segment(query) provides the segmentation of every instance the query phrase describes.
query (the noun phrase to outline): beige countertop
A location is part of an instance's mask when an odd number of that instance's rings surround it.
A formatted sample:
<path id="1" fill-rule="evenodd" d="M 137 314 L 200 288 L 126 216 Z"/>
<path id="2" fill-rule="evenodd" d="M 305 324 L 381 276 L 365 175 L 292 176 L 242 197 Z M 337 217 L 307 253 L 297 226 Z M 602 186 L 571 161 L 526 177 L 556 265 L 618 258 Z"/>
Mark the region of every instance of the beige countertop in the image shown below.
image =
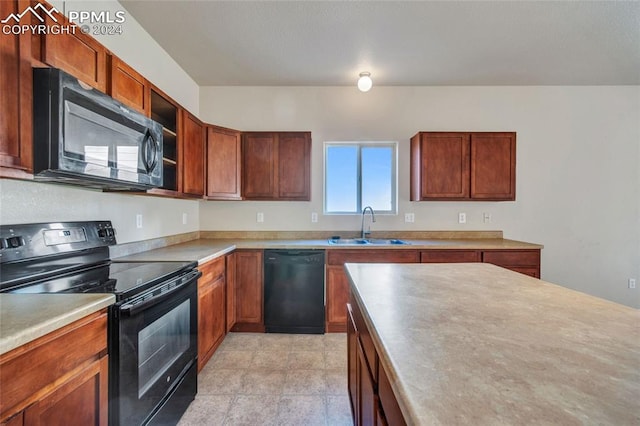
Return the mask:
<path id="1" fill-rule="evenodd" d="M 354 295 L 360 306 L 403 413 L 409 424 L 424 425 L 474 424 L 640 424 L 640 311 L 552 284 L 488 264 L 346 264 Z"/>
<path id="2" fill-rule="evenodd" d="M 75 321 L 109 306 L 115 302 L 115 296 L 111 294 L 0 294 L 0 355 L 58 329 Z"/>
<path id="3" fill-rule="evenodd" d="M 116 258 L 117 261 L 197 261 L 202 264 L 237 249 L 356 249 L 360 250 L 383 249 L 475 249 L 479 250 L 500 249 L 510 250 L 519 249 L 542 249 L 542 245 L 498 238 L 458 239 L 402 239 L 410 244 L 402 245 L 340 245 L 330 244 L 327 239 L 206 239 L 199 239 Z"/>

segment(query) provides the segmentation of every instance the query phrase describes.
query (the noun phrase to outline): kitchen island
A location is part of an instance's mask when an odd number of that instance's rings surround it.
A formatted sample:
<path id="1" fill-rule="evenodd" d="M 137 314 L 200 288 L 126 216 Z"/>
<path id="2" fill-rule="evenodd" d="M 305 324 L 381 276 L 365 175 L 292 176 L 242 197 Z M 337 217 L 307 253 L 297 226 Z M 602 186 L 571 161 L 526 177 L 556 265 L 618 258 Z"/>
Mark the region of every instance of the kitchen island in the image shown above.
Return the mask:
<path id="1" fill-rule="evenodd" d="M 349 381 L 352 403 L 362 419 L 386 417 L 392 425 L 394 412 L 408 424 L 640 424 L 640 311 L 574 291 L 489 264 L 460 264 L 349 264 L 345 265 L 351 285 L 351 303 L 355 317 L 356 341 L 359 351 L 350 352 Z"/>

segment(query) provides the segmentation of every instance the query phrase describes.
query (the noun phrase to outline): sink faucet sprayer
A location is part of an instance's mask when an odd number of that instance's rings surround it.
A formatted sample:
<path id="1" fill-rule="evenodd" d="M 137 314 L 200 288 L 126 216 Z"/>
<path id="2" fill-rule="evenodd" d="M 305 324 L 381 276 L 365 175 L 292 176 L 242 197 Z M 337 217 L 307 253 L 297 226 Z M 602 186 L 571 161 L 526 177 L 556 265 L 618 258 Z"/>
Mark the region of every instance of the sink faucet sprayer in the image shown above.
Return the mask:
<path id="1" fill-rule="evenodd" d="M 365 217 L 367 210 L 370 211 L 371 215 L 371 223 L 377 222 L 376 221 L 374 211 L 371 206 L 367 206 L 363 209 L 362 214 L 361 234 L 361 238 L 364 239 L 370 234 L 370 226 L 368 231 L 365 231 L 364 223 L 365 221 Z"/>

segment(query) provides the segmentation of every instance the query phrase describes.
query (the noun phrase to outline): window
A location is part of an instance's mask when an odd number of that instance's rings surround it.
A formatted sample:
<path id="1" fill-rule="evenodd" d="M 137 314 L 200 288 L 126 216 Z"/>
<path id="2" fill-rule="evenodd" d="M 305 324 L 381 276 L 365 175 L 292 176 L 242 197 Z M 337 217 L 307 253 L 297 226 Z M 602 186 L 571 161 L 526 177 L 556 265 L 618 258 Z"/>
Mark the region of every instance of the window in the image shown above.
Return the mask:
<path id="1" fill-rule="evenodd" d="M 371 206 L 376 213 L 396 214 L 397 210 L 396 183 L 397 143 L 393 142 L 325 142 L 325 164 L 324 211 L 328 214 L 359 214 L 365 206 Z"/>

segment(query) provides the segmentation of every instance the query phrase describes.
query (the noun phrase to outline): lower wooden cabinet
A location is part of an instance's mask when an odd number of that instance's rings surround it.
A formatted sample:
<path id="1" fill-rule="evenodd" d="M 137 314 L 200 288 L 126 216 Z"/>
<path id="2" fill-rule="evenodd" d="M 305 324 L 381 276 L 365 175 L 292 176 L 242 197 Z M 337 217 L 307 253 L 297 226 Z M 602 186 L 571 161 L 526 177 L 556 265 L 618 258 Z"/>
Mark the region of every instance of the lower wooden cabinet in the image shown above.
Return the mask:
<path id="1" fill-rule="evenodd" d="M 344 270 L 344 264 L 348 262 L 357 263 L 420 263 L 420 255 L 418 250 L 406 249 L 399 250 L 393 249 L 368 249 L 364 250 L 352 249 L 333 249 L 327 251 L 326 270 L 326 332 L 345 332 L 347 324 L 346 304 L 349 297 L 349 284 L 347 276 Z"/>
<path id="2" fill-rule="evenodd" d="M 236 288 L 236 322 L 233 327 L 233 331 L 241 331 L 264 332 L 265 328 L 264 326 L 263 303 L 264 298 L 263 273 L 263 250 L 238 250 L 236 253 Z"/>
<path id="3" fill-rule="evenodd" d="M 107 314 L 106 310 L 90 315 L 25 345 L 0 356 L 0 423 L 11 425 L 108 425 L 108 366 L 107 343 Z"/>
<path id="4" fill-rule="evenodd" d="M 362 315 L 356 302 L 351 297 L 347 307 L 347 331 L 348 389 L 354 425 L 362 426 L 407 425 L 391 388 L 385 371 L 379 360 L 377 353 L 372 345 L 373 352 L 369 353 L 363 343 L 362 337 L 370 334 L 362 319 Z"/>
<path id="5" fill-rule="evenodd" d="M 485 250 L 482 254 L 482 261 L 486 263 L 490 263 L 521 273 L 537 278 L 540 278 L 540 258 L 541 254 L 539 249 L 535 250 Z"/>
<path id="6" fill-rule="evenodd" d="M 226 262 L 224 257 L 220 257 L 204 264 L 199 267 L 203 275 L 198 281 L 198 371 L 200 371 L 209 360 L 223 339 L 226 333 L 226 283 L 225 276 Z"/>

